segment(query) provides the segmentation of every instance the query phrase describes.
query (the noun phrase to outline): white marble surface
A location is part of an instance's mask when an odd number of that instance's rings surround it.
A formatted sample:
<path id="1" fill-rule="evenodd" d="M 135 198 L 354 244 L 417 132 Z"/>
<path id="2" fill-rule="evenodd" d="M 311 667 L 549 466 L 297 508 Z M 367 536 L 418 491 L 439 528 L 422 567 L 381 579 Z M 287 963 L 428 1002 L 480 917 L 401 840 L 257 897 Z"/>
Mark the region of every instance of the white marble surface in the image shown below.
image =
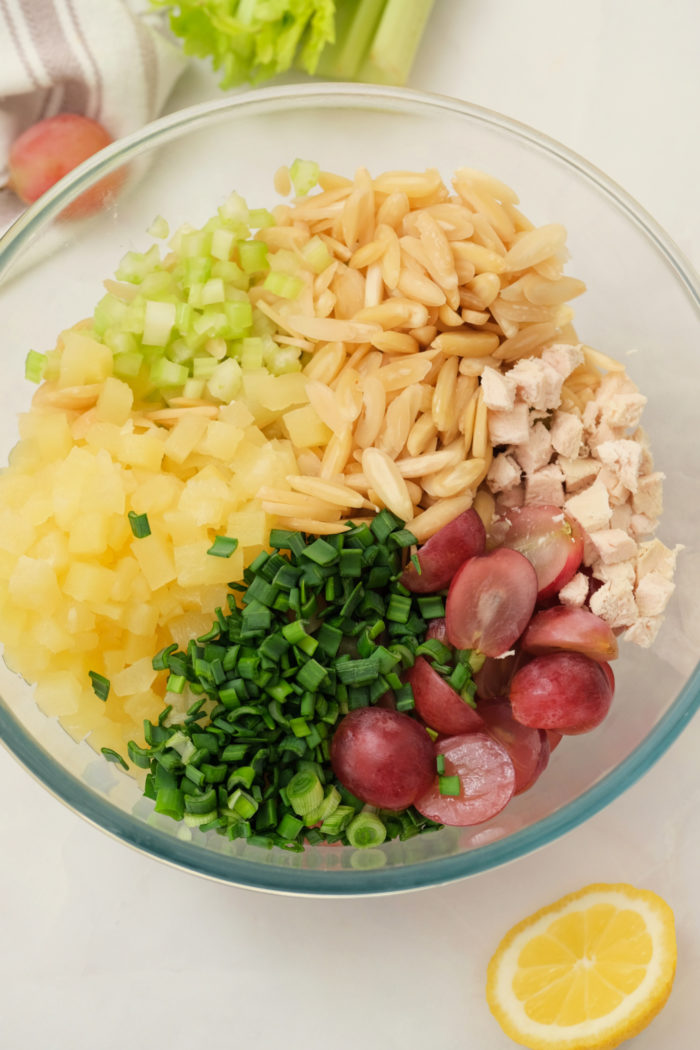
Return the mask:
<path id="1" fill-rule="evenodd" d="M 170 869 L 111 840 L 54 801 L 0 749 L 0 1049 L 5 1050 L 111 1050 L 125 1045 L 183 1050 L 213 1044 L 294 1050 L 341 1050 L 506 1049 L 512 1045 L 488 1014 L 483 993 L 485 966 L 504 930 L 533 909 L 589 881 L 629 881 L 661 892 L 675 910 L 679 937 L 678 978 L 668 1007 L 634 1043 L 635 1050 L 697 1048 L 696 988 L 700 965 L 700 761 L 700 719 L 696 719 L 654 768 L 621 798 L 566 837 L 511 865 L 451 886 L 400 897 L 357 901 L 292 900 L 231 889 Z M 524 121 L 580 152 L 628 190 L 663 225 L 697 266 L 700 255 L 700 211 L 697 207 L 700 15 L 695 0 L 552 0 L 438 0 L 410 86 L 464 98 Z M 170 102 L 170 110 L 216 93 L 211 76 L 193 69 L 183 79 Z"/>

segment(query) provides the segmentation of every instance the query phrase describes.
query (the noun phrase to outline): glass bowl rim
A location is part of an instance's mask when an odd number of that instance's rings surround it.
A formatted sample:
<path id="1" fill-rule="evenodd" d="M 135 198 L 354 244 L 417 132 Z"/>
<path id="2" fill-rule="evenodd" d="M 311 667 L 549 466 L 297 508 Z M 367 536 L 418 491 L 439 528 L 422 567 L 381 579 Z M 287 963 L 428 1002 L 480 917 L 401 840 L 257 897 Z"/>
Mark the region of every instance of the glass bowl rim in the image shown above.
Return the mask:
<path id="1" fill-rule="evenodd" d="M 53 759 L 24 729 L 0 696 L 0 741 L 37 781 L 67 807 L 114 838 L 176 868 L 239 887 L 298 896 L 351 897 L 395 893 L 441 885 L 489 870 L 547 845 L 601 810 L 639 779 L 663 755 L 700 707 L 700 663 L 655 728 L 627 758 L 573 801 L 528 827 L 469 852 L 395 868 L 355 871 L 345 870 L 318 872 L 276 866 L 205 850 L 156 829 L 97 795 Z M 387 105 L 406 112 L 436 109 L 484 123 L 551 155 L 603 192 L 637 226 L 679 279 L 696 311 L 700 316 L 700 278 L 675 242 L 639 203 L 600 170 L 564 145 L 523 123 L 486 108 L 441 95 L 402 88 L 325 82 L 260 89 L 191 106 L 159 119 L 112 144 L 74 170 L 25 211 L 0 239 L 0 284 L 6 268 L 71 200 L 105 174 L 148 149 L 241 111 L 243 116 L 273 110 L 335 105 L 351 108 L 356 105 L 378 110 Z"/>

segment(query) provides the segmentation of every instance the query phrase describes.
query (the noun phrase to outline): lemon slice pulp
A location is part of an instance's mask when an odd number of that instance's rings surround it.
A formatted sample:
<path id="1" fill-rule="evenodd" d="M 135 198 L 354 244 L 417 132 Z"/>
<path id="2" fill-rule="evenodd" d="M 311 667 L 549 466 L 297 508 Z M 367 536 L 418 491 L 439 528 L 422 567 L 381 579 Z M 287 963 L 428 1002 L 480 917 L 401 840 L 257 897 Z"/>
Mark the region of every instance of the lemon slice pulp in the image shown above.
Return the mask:
<path id="1" fill-rule="evenodd" d="M 593 884 L 544 908 L 515 926 L 503 939 L 490 962 L 487 977 L 487 1004 L 509 1037 L 532 1050 L 611 1050 L 643 1029 L 662 1008 L 671 991 L 677 961 L 673 912 L 657 894 L 625 884 Z"/>

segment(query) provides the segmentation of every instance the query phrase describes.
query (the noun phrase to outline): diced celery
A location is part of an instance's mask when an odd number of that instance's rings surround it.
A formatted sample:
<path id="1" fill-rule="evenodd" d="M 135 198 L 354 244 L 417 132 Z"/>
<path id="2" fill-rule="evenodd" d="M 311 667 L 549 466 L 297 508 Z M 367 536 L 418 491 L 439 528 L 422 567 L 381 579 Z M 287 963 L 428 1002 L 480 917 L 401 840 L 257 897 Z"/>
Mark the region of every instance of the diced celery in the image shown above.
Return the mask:
<path id="1" fill-rule="evenodd" d="M 186 288 L 190 288 L 196 284 L 204 284 L 211 276 L 211 260 L 205 256 L 196 255 L 191 259 L 184 259 L 182 266 L 182 282 Z"/>
<path id="2" fill-rule="evenodd" d="M 104 333 L 103 338 L 104 343 L 110 348 L 115 356 L 133 354 L 138 352 L 138 341 L 133 333 L 114 328 L 110 328 Z"/>
<path id="3" fill-rule="evenodd" d="M 273 225 L 275 221 L 273 215 L 268 209 L 262 208 L 249 209 L 249 222 L 252 229 L 263 229 Z"/>
<path id="4" fill-rule="evenodd" d="M 332 262 L 332 257 L 327 247 L 320 237 L 316 235 L 305 244 L 300 253 L 305 262 L 314 273 L 319 274 L 329 266 Z"/>
<path id="5" fill-rule="evenodd" d="M 289 168 L 289 175 L 296 194 L 298 196 L 305 196 L 318 182 L 320 171 L 319 165 L 314 161 L 309 161 L 298 158 L 293 161 Z"/>
<path id="6" fill-rule="evenodd" d="M 241 266 L 244 272 L 249 273 L 263 272 L 269 269 L 269 264 L 267 258 L 268 246 L 263 242 L 254 240 L 238 242 L 238 254 Z"/>
<path id="7" fill-rule="evenodd" d="M 216 365 L 216 370 L 207 383 L 207 389 L 213 397 L 227 404 L 234 399 L 240 390 L 242 373 L 239 363 L 230 357 Z"/>
<path id="8" fill-rule="evenodd" d="M 148 300 L 145 305 L 145 310 L 143 334 L 143 343 L 154 346 L 163 346 L 167 345 L 176 317 L 176 307 L 174 303 Z"/>
<path id="9" fill-rule="evenodd" d="M 47 355 L 30 349 L 25 360 L 25 378 L 30 381 L 38 384 L 43 378 L 47 363 Z"/>
<path id="10" fill-rule="evenodd" d="M 195 314 L 191 304 L 184 302 L 179 302 L 176 306 L 175 320 L 174 325 L 183 336 L 187 336 L 188 332 L 191 330 Z"/>
<path id="11" fill-rule="evenodd" d="M 178 364 L 165 357 L 159 357 L 151 366 L 149 376 L 152 383 L 158 387 L 171 387 L 182 386 L 187 379 L 189 374 L 187 368 L 183 365 Z"/>
<path id="12" fill-rule="evenodd" d="M 150 236 L 160 239 L 166 239 L 169 235 L 169 225 L 166 219 L 162 216 L 158 215 L 153 220 L 147 231 Z"/>
<path id="13" fill-rule="evenodd" d="M 93 316 L 93 325 L 96 333 L 99 337 L 109 328 L 119 324 L 127 311 L 127 304 L 112 294 L 108 293 L 100 299 L 95 308 Z"/>
<path id="14" fill-rule="evenodd" d="M 219 228 L 213 232 L 211 243 L 211 255 L 218 260 L 226 261 L 230 259 L 235 241 L 234 233 L 230 230 Z"/>
<path id="15" fill-rule="evenodd" d="M 237 222 L 242 223 L 248 226 L 249 222 L 249 212 L 248 207 L 245 201 L 237 192 L 233 192 L 229 196 L 219 208 L 218 213 L 224 219 Z"/>
<path id="16" fill-rule="evenodd" d="M 236 288 L 243 291 L 247 291 L 249 286 L 249 278 L 235 261 L 231 260 L 218 260 L 212 264 L 211 272 L 211 276 L 217 278 L 223 279 L 228 285 L 232 285 Z"/>
<path id="17" fill-rule="evenodd" d="M 161 299 L 178 292 L 175 279 L 170 272 L 162 270 L 156 270 L 146 275 L 141 285 L 141 293 L 148 298 L 155 299 Z"/>
<path id="18" fill-rule="evenodd" d="M 192 368 L 193 378 L 200 380 L 207 380 L 213 376 L 218 366 L 217 360 L 209 355 L 202 357 L 194 357 L 192 363 Z"/>
<path id="19" fill-rule="evenodd" d="M 117 280 L 137 284 L 141 282 L 147 274 L 160 265 L 160 254 L 157 246 L 153 245 L 146 253 L 127 252 L 121 261 L 116 273 Z"/>
<path id="20" fill-rule="evenodd" d="M 225 311 L 230 327 L 230 333 L 229 338 L 241 338 L 249 333 L 252 323 L 252 307 L 250 302 L 247 298 L 245 301 L 234 301 L 226 302 L 224 306 Z"/>
<path id="21" fill-rule="evenodd" d="M 223 280 L 220 278 L 212 278 L 203 285 L 201 292 L 201 305 L 206 306 L 225 302 L 225 289 Z"/>
<path id="22" fill-rule="evenodd" d="M 202 398 L 205 388 L 205 380 L 203 379 L 189 378 L 185 383 L 182 390 L 182 396 L 187 399 L 198 400 Z"/>
<path id="23" fill-rule="evenodd" d="M 303 287 L 303 283 L 299 278 L 281 271 L 271 271 L 265 279 L 263 286 L 265 289 L 282 298 L 289 299 L 295 299 L 299 294 Z"/>
<path id="24" fill-rule="evenodd" d="M 193 333 L 203 337 L 204 343 L 209 338 L 228 335 L 230 326 L 227 315 L 224 310 L 208 309 L 195 315 L 192 328 Z"/>
<path id="25" fill-rule="evenodd" d="M 168 354 L 171 359 L 177 363 L 181 364 L 185 364 L 191 361 L 193 354 L 192 348 L 185 339 L 175 339 L 168 348 Z"/>
<path id="26" fill-rule="evenodd" d="M 206 232 L 196 230 L 182 236 L 181 241 L 180 254 L 187 258 L 205 258 L 210 254 L 211 244 L 211 235 Z"/>
<path id="27" fill-rule="evenodd" d="M 139 336 L 142 334 L 145 320 L 145 300 L 140 297 L 136 297 L 129 305 L 125 314 L 120 323 L 122 330 Z"/>
<path id="28" fill-rule="evenodd" d="M 257 337 L 251 337 L 242 339 L 240 350 L 240 360 L 243 371 L 249 371 L 260 368 L 263 364 L 264 345 L 262 339 Z"/>
<path id="29" fill-rule="evenodd" d="M 143 355 L 137 352 L 124 352 L 122 353 L 115 353 L 113 367 L 114 375 L 122 379 L 127 380 L 137 377 L 143 364 Z"/>

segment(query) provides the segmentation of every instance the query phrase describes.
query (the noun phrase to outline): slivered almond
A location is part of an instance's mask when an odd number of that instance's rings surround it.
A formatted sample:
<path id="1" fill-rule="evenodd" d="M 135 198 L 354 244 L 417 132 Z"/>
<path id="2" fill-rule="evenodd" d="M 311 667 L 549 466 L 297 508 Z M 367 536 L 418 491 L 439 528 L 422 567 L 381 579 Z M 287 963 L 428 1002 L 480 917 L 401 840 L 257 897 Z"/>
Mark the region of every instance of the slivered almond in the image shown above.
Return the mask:
<path id="1" fill-rule="evenodd" d="M 360 419 L 355 428 L 355 442 L 361 449 L 373 444 L 381 429 L 386 408 L 386 391 L 383 383 L 374 375 L 364 376 L 361 382 L 363 397 L 363 409 Z"/>
<path id="2" fill-rule="evenodd" d="M 309 316 L 294 315 L 284 318 L 282 326 L 301 335 L 316 341 L 329 342 L 336 341 L 357 344 L 371 341 L 373 337 L 381 332 L 380 326 L 376 324 L 368 324 L 345 320 L 339 320 L 332 318 L 318 318 Z"/>
<path id="3" fill-rule="evenodd" d="M 566 230 L 561 224 L 551 223 L 534 229 L 520 235 L 508 252 L 504 260 L 503 270 L 507 272 L 513 272 L 527 269 L 543 262 L 564 247 L 566 240 Z"/>
<path id="4" fill-rule="evenodd" d="M 455 449 L 442 449 L 442 450 L 397 460 L 396 466 L 402 476 L 406 478 L 426 477 L 448 467 L 456 466 L 463 457 L 462 453 Z"/>
<path id="5" fill-rule="evenodd" d="M 291 486 L 299 492 L 316 498 L 321 501 L 326 501 L 340 507 L 361 508 L 367 506 L 367 501 L 356 491 L 344 484 L 315 477 L 311 478 L 303 475 L 288 475 L 287 480 Z"/>
<path id="6" fill-rule="evenodd" d="M 415 422 L 410 432 L 406 442 L 406 447 L 410 457 L 415 457 L 421 455 L 425 450 L 428 444 L 437 434 L 437 428 L 431 416 L 430 412 L 426 412 Z"/>
<path id="7" fill-rule="evenodd" d="M 351 527 L 344 522 L 331 522 L 315 519 L 290 516 L 282 520 L 290 530 L 301 532 L 314 535 L 330 535 L 345 532 Z"/>
<path id="8" fill-rule="evenodd" d="M 387 454 L 376 448 L 370 447 L 363 450 L 361 461 L 363 472 L 383 505 L 405 521 L 411 519 L 413 515 L 413 505 L 405 482 L 398 468 Z"/>
<path id="9" fill-rule="evenodd" d="M 334 433 L 326 446 L 321 463 L 320 476 L 325 479 L 329 479 L 343 472 L 352 449 L 352 428 L 348 425 L 339 433 Z"/>
<path id="10" fill-rule="evenodd" d="M 400 273 L 397 286 L 399 291 L 408 298 L 423 303 L 428 306 L 433 305 L 440 306 L 446 303 L 446 294 L 437 284 L 428 277 L 420 273 L 403 268 Z"/>
<path id="11" fill-rule="evenodd" d="M 428 311 L 426 306 L 408 299 L 395 297 L 388 299 L 373 307 L 363 309 L 354 316 L 353 321 L 357 323 L 379 325 L 384 329 L 403 328 L 416 328 L 427 323 L 428 317 Z"/>
<path id="12" fill-rule="evenodd" d="M 411 520 L 409 524 L 410 530 L 420 543 L 424 542 L 445 525 L 471 506 L 473 501 L 472 492 L 462 495 L 440 500 Z"/>
<path id="13" fill-rule="evenodd" d="M 436 349 L 445 354 L 465 357 L 478 356 L 486 356 L 492 353 L 498 348 L 500 341 L 498 336 L 492 333 L 479 331 L 466 331 L 462 332 L 444 332 L 437 336 L 431 344 L 431 349 Z"/>
<path id="14" fill-rule="evenodd" d="M 416 339 L 412 336 L 406 333 L 393 331 L 389 330 L 375 337 L 372 341 L 372 345 L 387 354 L 412 354 L 419 352 L 419 345 Z"/>
<path id="15" fill-rule="evenodd" d="M 342 342 L 329 342 L 317 349 L 313 356 L 304 368 L 304 374 L 309 378 L 325 384 L 330 384 L 339 373 L 345 361 L 346 351 Z"/>
<path id="16" fill-rule="evenodd" d="M 432 358 L 427 356 L 427 351 L 414 356 L 406 356 L 380 368 L 376 374 L 387 392 L 399 390 L 407 386 L 423 381 L 432 368 Z"/>
<path id="17" fill-rule="evenodd" d="M 472 241 L 465 241 L 461 242 L 449 242 L 455 263 L 456 264 L 463 262 L 471 263 L 474 267 L 477 275 L 481 273 L 500 274 L 505 268 L 504 257 L 496 252 Z"/>

